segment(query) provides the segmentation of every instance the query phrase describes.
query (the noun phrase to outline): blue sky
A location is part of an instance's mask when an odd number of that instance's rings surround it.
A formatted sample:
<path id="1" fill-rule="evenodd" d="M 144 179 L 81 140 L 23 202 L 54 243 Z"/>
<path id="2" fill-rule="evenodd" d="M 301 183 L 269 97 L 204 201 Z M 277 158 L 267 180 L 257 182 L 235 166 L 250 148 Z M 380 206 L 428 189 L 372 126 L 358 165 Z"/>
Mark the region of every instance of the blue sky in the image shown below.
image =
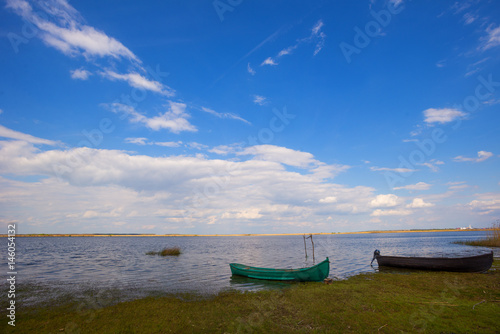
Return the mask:
<path id="1" fill-rule="evenodd" d="M 0 224 L 19 223 L 19 233 L 285 233 L 488 226 L 500 217 L 500 60 L 500 5 L 495 1 L 407 1 L 403 0 L 339 1 L 175 1 L 155 2 L 127 1 L 43 1 L 5 0 L 0 11 Z"/>

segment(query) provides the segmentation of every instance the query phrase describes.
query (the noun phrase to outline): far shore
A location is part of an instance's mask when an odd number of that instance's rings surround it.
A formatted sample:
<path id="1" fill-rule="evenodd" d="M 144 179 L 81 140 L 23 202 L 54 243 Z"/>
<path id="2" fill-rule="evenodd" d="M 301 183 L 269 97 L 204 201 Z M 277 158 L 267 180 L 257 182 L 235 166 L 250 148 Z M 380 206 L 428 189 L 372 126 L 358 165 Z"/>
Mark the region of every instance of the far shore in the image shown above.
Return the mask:
<path id="1" fill-rule="evenodd" d="M 67 234 L 16 234 L 15 237 L 221 237 L 244 236 L 284 236 L 317 235 L 333 235 L 356 234 L 396 233 L 409 233 L 432 232 L 456 232 L 479 231 L 483 231 L 492 230 L 492 228 L 482 228 L 464 229 L 456 228 L 454 229 L 450 228 L 448 229 L 423 229 L 401 230 L 377 230 L 369 231 L 347 232 L 330 232 L 308 233 L 280 233 L 258 234 L 210 234 L 130 234 L 103 233 L 91 234 L 79 234 L 75 233 Z M 8 234 L 0 234 L 0 237 L 8 237 Z"/>

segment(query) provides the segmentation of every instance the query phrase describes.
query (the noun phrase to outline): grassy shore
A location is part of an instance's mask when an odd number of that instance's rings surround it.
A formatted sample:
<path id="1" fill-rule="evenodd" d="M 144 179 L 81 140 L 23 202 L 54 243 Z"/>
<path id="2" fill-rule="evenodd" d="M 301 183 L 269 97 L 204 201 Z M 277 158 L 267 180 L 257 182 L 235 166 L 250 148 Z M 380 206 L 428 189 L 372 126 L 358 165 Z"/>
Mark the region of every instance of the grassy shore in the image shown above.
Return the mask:
<path id="1" fill-rule="evenodd" d="M 19 310 L 16 316 L 16 327 L 6 326 L 6 332 L 15 333 L 227 333 L 376 333 L 414 332 L 443 333 L 498 333 L 500 324 L 500 261 L 496 260 L 487 274 L 431 272 L 395 272 L 358 275 L 354 277 L 328 285 L 321 283 L 296 284 L 289 288 L 279 291 L 264 291 L 249 293 L 225 292 L 213 297 L 203 298 L 190 295 L 176 295 L 142 299 L 105 306 L 97 299 L 86 306 L 76 303 L 61 306 Z M 6 325 L 5 315 L 1 326 Z"/>
<path id="2" fill-rule="evenodd" d="M 491 238 L 487 238 L 485 239 L 477 240 L 473 240 L 457 241 L 453 243 L 458 244 L 473 246 L 486 247 L 500 247 L 500 239 L 496 238 L 496 239 Z"/>

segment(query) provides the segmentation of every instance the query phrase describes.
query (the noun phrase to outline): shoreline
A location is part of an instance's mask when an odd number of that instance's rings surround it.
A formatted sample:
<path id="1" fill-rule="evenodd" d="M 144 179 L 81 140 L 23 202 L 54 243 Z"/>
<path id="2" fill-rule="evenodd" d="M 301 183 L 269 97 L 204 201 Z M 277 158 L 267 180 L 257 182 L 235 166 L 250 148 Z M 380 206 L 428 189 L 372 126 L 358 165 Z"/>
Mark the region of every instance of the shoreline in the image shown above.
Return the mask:
<path id="1" fill-rule="evenodd" d="M 345 232 L 328 232 L 306 233 L 276 233 L 258 234 L 252 233 L 230 234 L 117 234 L 113 233 L 83 234 L 76 233 L 58 234 L 16 234 L 16 237 L 219 237 L 252 236 L 289 236 L 312 235 L 335 235 L 358 234 L 370 234 L 393 233 L 410 233 L 433 232 L 458 232 L 481 231 L 486 231 L 493 230 L 493 228 L 454 229 L 449 228 L 447 229 L 429 229 L 395 230 L 379 230 L 367 231 Z M 8 234 L 0 234 L 0 237 L 8 237 Z"/>

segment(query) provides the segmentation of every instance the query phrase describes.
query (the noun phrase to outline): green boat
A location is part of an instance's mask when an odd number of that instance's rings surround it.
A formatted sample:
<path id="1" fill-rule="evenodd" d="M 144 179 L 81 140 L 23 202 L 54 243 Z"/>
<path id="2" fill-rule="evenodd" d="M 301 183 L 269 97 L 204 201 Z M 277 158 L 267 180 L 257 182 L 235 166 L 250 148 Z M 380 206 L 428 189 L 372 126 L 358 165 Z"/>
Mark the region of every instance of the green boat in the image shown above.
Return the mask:
<path id="1" fill-rule="evenodd" d="M 230 266 L 232 274 L 242 276 L 259 279 L 272 280 L 295 281 L 323 281 L 329 274 L 329 264 L 330 262 L 327 256 L 326 260 L 311 267 L 296 269 L 281 269 L 267 268 L 253 267 L 236 263 L 231 263 Z"/>

